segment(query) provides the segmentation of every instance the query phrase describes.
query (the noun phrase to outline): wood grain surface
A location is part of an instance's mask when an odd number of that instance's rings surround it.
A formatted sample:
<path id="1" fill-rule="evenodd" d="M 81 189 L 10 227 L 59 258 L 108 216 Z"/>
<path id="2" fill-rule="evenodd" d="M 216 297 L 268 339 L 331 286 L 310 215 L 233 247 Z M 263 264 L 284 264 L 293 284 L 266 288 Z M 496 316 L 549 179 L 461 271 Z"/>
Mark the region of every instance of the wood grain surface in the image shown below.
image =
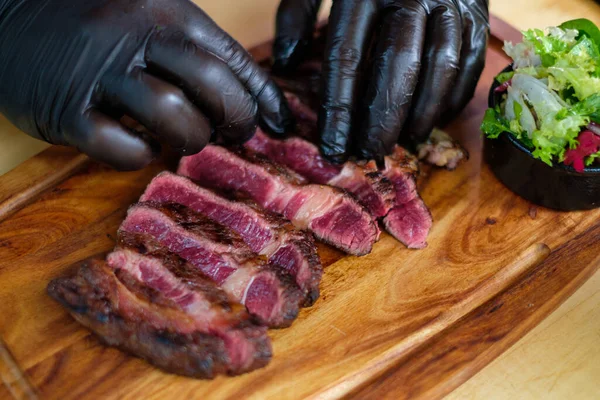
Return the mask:
<path id="1" fill-rule="evenodd" d="M 519 283 L 476 310 L 412 356 L 411 360 L 389 369 L 384 376 L 365 387 L 356 394 L 358 398 L 391 399 L 420 398 L 438 398 L 450 392 L 492 360 L 500 352 L 506 349 L 544 318 L 596 271 L 595 265 L 600 261 L 600 225 L 596 225 L 556 249 L 545 261 L 529 271 Z"/>
<path id="2" fill-rule="evenodd" d="M 43 192 L 53 187 L 64 180 L 86 164 L 89 160 L 87 156 L 78 153 L 75 149 L 55 146 L 43 152 L 38 156 L 23 163 L 9 174 L 2 177 L 0 196 L 0 221 L 6 218 L 11 214 L 35 199 Z"/>
<path id="3" fill-rule="evenodd" d="M 493 76 L 509 62 L 501 53 L 499 39 L 491 42 L 486 69 L 474 101 L 447 131 L 462 141 L 472 155 L 470 161 L 453 172 L 426 168 L 419 181 L 420 190 L 435 219 L 427 250 L 409 251 L 385 234 L 370 256 L 359 258 L 346 256 L 320 245 L 326 269 L 321 298 L 312 308 L 304 310 L 292 328 L 271 332 L 275 356 L 269 367 L 244 376 L 204 382 L 169 375 L 117 350 L 104 347 L 44 293 L 49 280 L 61 274 L 71 263 L 113 247 L 116 229 L 129 205 L 135 201 L 147 183 L 163 166 L 159 163 L 139 172 L 121 173 L 90 163 L 79 172 L 26 205 L 0 222 L 0 337 L 3 341 L 0 374 L 8 393 L 60 399 L 79 398 L 258 398 L 336 398 L 354 395 L 361 398 L 439 397 L 461 383 L 512 344 L 560 303 L 597 268 L 598 212 L 560 213 L 534 207 L 499 184 L 481 161 L 481 142 L 478 126 L 486 105 L 487 87 Z M 0 178 L 0 187 L 16 179 L 11 173 Z"/>

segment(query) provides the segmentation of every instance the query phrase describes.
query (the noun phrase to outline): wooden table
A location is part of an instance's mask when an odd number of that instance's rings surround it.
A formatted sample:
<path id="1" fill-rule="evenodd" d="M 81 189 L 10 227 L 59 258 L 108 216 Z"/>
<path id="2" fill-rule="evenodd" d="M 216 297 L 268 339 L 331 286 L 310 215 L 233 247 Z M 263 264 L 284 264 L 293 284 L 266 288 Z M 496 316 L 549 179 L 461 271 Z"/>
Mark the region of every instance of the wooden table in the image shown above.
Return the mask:
<path id="1" fill-rule="evenodd" d="M 600 365 L 597 361 L 600 353 L 600 273 L 596 275 L 547 319 L 502 356 L 449 396 L 454 399 L 477 398 L 506 398 L 512 396 L 518 398 L 598 398 L 599 391 Z M 514 0 L 492 0 L 492 12 L 521 29 L 534 26 L 539 27 L 555 24 L 567 19 L 585 16 L 600 24 L 600 6 L 591 1 L 577 0 L 532 0 L 525 2 Z M 272 13 L 277 0 L 264 0 L 249 2 L 241 2 L 234 0 L 216 2 L 198 0 L 197 2 L 224 27 L 248 46 L 262 41 L 272 33 Z M 0 147 L 2 151 L 0 158 L 0 174 L 44 148 L 43 144 L 29 139 L 10 126 L 5 120 L 0 120 Z"/>
<path id="2" fill-rule="evenodd" d="M 549 317 L 505 353 L 452 393 L 447 398 L 453 400 L 476 399 L 530 399 L 548 398 L 561 399 L 596 399 L 600 397 L 600 306 L 600 273 L 596 273 L 587 283 Z M 585 17 L 600 25 L 600 5 L 590 0 L 491 0 L 491 12 L 520 29 L 556 25 L 568 19 Z"/>

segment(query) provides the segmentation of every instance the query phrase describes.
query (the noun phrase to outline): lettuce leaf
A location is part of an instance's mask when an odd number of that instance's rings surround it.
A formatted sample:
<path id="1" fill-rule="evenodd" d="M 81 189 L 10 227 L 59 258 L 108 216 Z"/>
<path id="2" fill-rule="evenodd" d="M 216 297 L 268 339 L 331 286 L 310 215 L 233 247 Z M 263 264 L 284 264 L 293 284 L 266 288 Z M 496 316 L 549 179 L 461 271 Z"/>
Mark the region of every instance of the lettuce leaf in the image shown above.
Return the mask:
<path id="1" fill-rule="evenodd" d="M 575 95 L 579 100 L 583 100 L 592 95 L 600 92 L 600 78 L 592 76 L 580 68 L 572 67 L 551 67 L 548 69 L 551 76 L 549 83 L 549 88 L 558 92 L 570 88 L 574 90 Z"/>
<path id="2" fill-rule="evenodd" d="M 499 107 L 494 108 L 490 108 L 486 110 L 483 121 L 480 128 L 487 138 L 494 139 L 498 138 L 501 133 L 505 132 L 511 134 L 516 138 L 526 147 L 531 150 L 534 149 L 534 144 L 520 125 L 519 120 L 509 120 L 503 116 Z"/>
<path id="3" fill-rule="evenodd" d="M 573 149 L 578 145 L 577 138 L 580 132 L 592 121 L 600 123 L 600 30 L 590 21 L 582 19 L 567 22 L 558 27 L 552 27 L 545 30 L 531 29 L 523 32 L 523 42 L 515 45 L 507 42 L 504 47 L 505 51 L 513 60 L 514 75 L 503 74 L 496 78 L 500 83 L 512 79 L 503 109 L 487 110 L 482 129 L 487 137 L 494 138 L 502 131 L 512 134 L 531 150 L 535 157 L 550 165 L 554 162 L 563 162 L 567 149 Z M 600 157 L 600 153 L 587 157 L 586 162 L 594 163 Z"/>
<path id="4" fill-rule="evenodd" d="M 589 123 L 589 116 L 577 112 L 566 103 L 541 80 L 525 74 L 516 73 L 513 77 L 510 90 L 527 100 L 526 105 L 536 117 L 537 127 L 529 136 L 518 130 L 516 123 L 523 112 L 522 106 L 517 107 L 509 101 L 506 102 L 512 104 L 513 110 L 505 109 L 501 117 L 509 116 L 508 126 L 511 132 L 524 144 L 533 150 L 532 155 L 551 166 L 554 161 L 562 161 L 567 147 L 571 148 L 577 145 L 577 138 L 582 128 Z M 588 109 L 593 109 L 597 103 L 590 101 Z"/>
<path id="5" fill-rule="evenodd" d="M 595 44 L 600 52 L 600 29 L 591 21 L 587 19 L 577 19 L 564 22 L 559 27 L 565 30 L 569 29 L 578 31 L 578 38 L 583 35 L 589 37 Z"/>
<path id="6" fill-rule="evenodd" d="M 571 110 L 571 113 L 589 117 L 592 122 L 600 123 L 600 93 L 595 93 L 584 100 L 574 105 Z"/>
<path id="7" fill-rule="evenodd" d="M 494 139 L 498 138 L 501 133 L 506 132 L 511 132 L 510 123 L 502 114 L 499 107 L 494 108 L 490 108 L 486 110 L 480 129 L 485 135 L 487 138 Z"/>
<path id="8" fill-rule="evenodd" d="M 587 157 L 585 161 L 585 165 L 587 166 L 591 166 L 598 160 L 600 160 L 600 151 Z"/>
<path id="9" fill-rule="evenodd" d="M 502 84 L 508 81 L 513 78 L 514 72 L 515 71 L 507 71 L 509 72 L 504 72 L 497 75 L 495 79 L 497 79 L 495 80 L 501 84 Z"/>
<path id="10" fill-rule="evenodd" d="M 554 65 L 558 56 L 570 50 L 571 42 L 563 39 L 567 36 L 561 29 L 559 34 L 544 33 L 544 31 L 537 29 L 531 29 L 523 32 L 524 41 L 532 44 L 535 51 L 541 58 L 542 66 L 547 67 Z"/>

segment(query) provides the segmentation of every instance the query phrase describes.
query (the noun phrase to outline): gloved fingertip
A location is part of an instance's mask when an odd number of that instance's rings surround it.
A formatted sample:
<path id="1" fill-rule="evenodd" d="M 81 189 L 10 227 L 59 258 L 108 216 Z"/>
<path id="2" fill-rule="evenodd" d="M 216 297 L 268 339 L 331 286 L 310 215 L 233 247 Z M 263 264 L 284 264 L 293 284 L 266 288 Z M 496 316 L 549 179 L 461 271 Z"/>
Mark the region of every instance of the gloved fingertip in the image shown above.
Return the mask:
<path id="1" fill-rule="evenodd" d="M 259 126 L 264 130 L 277 137 L 285 137 L 295 132 L 296 123 L 292 116 L 290 119 L 278 117 L 270 118 L 263 117 Z"/>
<path id="2" fill-rule="evenodd" d="M 410 132 L 409 136 L 411 139 L 411 143 L 415 149 L 418 145 L 427 141 L 431 135 L 432 129 L 418 129 L 420 130 L 415 130 L 411 132 Z"/>
<path id="3" fill-rule="evenodd" d="M 345 152 L 340 152 L 339 148 L 334 147 L 330 146 L 323 142 L 320 147 L 321 152 L 325 159 L 334 164 L 341 164 L 345 163 L 348 159 L 348 154 Z"/>
<path id="4" fill-rule="evenodd" d="M 136 134 L 140 135 L 143 140 L 149 145 L 150 149 L 150 154 L 151 160 L 149 161 L 153 161 L 156 159 L 161 155 L 162 147 L 158 140 L 154 139 L 151 135 L 145 132 L 139 132 Z"/>
<path id="5" fill-rule="evenodd" d="M 396 134 L 393 133 L 396 128 L 392 130 L 382 129 L 381 128 L 373 130 L 366 129 L 361 135 L 360 133 L 356 149 L 357 157 L 362 160 L 369 161 L 375 161 L 379 167 L 383 166 L 385 156 L 390 153 L 398 139 Z"/>
<path id="6" fill-rule="evenodd" d="M 309 41 L 304 39 L 298 39 L 286 37 L 278 37 L 275 41 L 273 47 L 273 64 L 272 69 L 274 73 L 282 75 L 292 72 L 305 58 L 307 48 L 309 47 Z"/>
<path id="7" fill-rule="evenodd" d="M 358 150 L 358 158 L 362 160 L 370 161 L 372 160 L 376 161 L 379 165 L 383 158 L 379 153 L 375 152 L 368 148 L 362 148 Z"/>
<path id="8" fill-rule="evenodd" d="M 217 133 L 215 129 L 212 129 L 209 141 L 209 143 L 215 143 L 219 139 Z"/>
<path id="9" fill-rule="evenodd" d="M 260 119 L 259 126 L 264 130 L 276 136 L 282 137 L 286 136 L 295 131 L 296 125 L 296 120 L 291 111 L 285 102 L 281 102 L 279 109 L 275 112 L 268 112 L 270 113 L 263 112 Z"/>

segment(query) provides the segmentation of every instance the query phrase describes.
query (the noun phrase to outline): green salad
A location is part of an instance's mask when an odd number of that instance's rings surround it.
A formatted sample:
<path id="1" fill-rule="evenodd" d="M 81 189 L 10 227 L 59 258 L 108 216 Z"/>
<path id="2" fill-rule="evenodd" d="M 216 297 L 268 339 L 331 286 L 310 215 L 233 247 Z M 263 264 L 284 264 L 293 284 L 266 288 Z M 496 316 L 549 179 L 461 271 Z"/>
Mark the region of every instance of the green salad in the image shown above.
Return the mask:
<path id="1" fill-rule="evenodd" d="M 511 134 L 537 158 L 552 166 L 555 162 L 570 165 L 579 171 L 600 161 L 600 83 L 600 30 L 591 21 L 580 19 L 567 22 L 558 27 L 552 27 L 545 30 L 533 29 L 524 31 L 522 43 L 505 42 L 504 51 L 513 60 L 512 71 L 499 74 L 496 79 L 500 84 L 495 91 L 502 94 L 502 103 L 495 108 L 487 109 L 481 129 L 488 138 L 495 139 L 503 132 Z"/>

